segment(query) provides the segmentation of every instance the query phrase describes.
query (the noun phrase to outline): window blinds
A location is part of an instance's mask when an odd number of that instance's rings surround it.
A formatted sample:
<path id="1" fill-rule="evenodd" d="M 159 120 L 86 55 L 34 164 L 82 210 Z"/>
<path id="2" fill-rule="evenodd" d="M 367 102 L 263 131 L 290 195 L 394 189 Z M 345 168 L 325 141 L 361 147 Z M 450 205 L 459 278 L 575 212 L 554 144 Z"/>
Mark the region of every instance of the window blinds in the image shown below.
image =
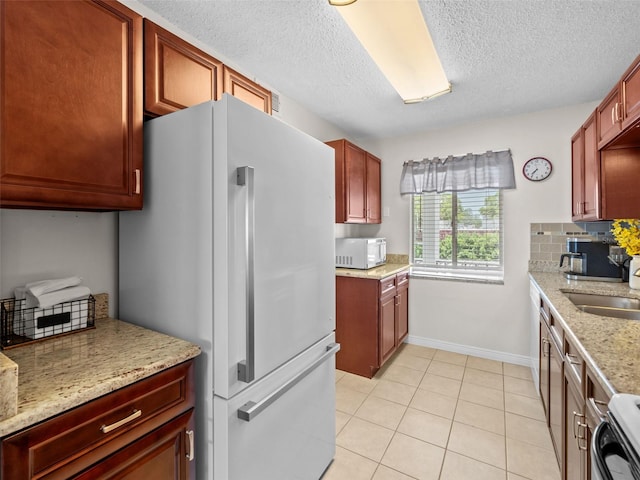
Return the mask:
<path id="1" fill-rule="evenodd" d="M 497 189 L 480 189 L 461 192 L 440 193 L 425 193 L 413 196 L 412 207 L 412 229 L 413 263 L 415 267 L 425 267 L 454 270 L 488 270 L 502 271 L 503 232 L 502 192 Z"/>

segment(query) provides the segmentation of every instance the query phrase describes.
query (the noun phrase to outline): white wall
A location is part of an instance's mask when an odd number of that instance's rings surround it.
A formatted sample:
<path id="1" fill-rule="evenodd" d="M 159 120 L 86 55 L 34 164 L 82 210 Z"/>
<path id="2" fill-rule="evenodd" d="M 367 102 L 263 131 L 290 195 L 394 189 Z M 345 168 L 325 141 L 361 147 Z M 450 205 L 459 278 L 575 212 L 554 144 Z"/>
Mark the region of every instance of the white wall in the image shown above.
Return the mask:
<path id="1" fill-rule="evenodd" d="M 111 303 L 117 302 L 117 214 L 110 212 L 104 213 L 88 212 L 48 211 L 0 209 L 0 294 L 4 299 L 13 295 L 13 289 L 30 281 L 75 275 L 81 276 L 88 287 L 95 293 L 109 292 Z"/>
<path id="2" fill-rule="evenodd" d="M 571 222 L 571 159 L 570 138 L 595 107 L 592 103 L 507 118 L 494 119 L 428 133 L 384 140 L 364 146 L 382 159 L 382 195 L 383 211 L 388 208 L 389 214 L 381 225 L 355 231 L 364 235 L 379 235 L 387 238 L 389 252 L 409 254 L 409 198 L 399 196 L 399 182 L 402 164 L 406 160 L 510 148 L 513 155 L 517 188 L 504 192 L 505 258 L 505 272 L 504 285 L 496 285 L 412 278 L 410 286 L 410 342 L 440 347 L 502 360 L 528 364 L 529 345 L 528 310 L 528 270 L 530 222 Z M 545 156 L 553 162 L 553 173 L 546 181 L 536 183 L 525 180 L 521 172 L 524 162 L 532 156 Z"/>

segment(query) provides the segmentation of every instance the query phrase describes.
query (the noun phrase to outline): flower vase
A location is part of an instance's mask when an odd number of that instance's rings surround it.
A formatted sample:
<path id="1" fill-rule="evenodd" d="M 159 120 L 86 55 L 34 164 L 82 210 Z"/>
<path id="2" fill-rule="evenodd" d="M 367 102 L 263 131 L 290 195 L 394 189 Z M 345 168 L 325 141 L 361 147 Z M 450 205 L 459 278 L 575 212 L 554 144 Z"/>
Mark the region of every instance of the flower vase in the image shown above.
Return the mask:
<path id="1" fill-rule="evenodd" d="M 637 273 L 640 275 L 640 255 L 634 255 L 630 261 L 629 270 L 629 287 L 632 289 L 640 289 L 640 276 L 634 275 Z"/>

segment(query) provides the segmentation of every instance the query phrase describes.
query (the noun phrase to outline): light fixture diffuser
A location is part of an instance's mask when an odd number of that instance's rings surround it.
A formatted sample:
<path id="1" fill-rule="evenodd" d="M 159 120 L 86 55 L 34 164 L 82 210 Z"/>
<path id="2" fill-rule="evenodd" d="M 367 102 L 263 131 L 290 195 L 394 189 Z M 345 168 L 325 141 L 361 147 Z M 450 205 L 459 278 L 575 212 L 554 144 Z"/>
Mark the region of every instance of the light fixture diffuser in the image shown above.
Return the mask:
<path id="1" fill-rule="evenodd" d="M 447 79 L 436 51 L 417 0 L 359 0 L 347 5 L 339 6 L 337 10 L 405 103 L 417 103 L 447 93 L 451 92 L 451 85 Z M 330 0 L 330 3 L 344 3 L 340 0 Z"/>

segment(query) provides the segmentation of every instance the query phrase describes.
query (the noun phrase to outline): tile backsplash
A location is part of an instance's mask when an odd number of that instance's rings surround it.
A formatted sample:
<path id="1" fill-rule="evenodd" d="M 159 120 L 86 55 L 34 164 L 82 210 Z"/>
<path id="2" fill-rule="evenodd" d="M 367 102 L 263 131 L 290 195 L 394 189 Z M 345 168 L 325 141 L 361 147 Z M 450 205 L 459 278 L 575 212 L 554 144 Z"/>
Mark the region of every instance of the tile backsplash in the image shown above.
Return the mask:
<path id="1" fill-rule="evenodd" d="M 530 227 L 530 249 L 529 270 L 534 271 L 554 272 L 559 270 L 560 255 L 567 252 L 566 243 L 567 238 L 578 237 L 587 237 L 600 240 L 613 240 L 610 232 L 611 222 L 607 221 L 601 222 L 559 223 L 532 223 Z"/>

